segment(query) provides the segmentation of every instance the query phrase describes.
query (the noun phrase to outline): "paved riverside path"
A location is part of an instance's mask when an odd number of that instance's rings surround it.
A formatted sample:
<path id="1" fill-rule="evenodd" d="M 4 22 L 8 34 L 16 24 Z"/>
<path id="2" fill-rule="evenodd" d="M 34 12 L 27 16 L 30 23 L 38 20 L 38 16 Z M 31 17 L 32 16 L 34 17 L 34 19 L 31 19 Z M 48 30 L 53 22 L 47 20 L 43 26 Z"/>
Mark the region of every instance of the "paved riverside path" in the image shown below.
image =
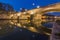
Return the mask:
<path id="1" fill-rule="evenodd" d="M 56 24 L 58 23 L 53 22 L 52 34 L 51 33 L 50 40 L 60 40 L 60 36 L 55 35 L 55 33 L 59 33 L 58 32 L 60 33 L 60 25 Z"/>

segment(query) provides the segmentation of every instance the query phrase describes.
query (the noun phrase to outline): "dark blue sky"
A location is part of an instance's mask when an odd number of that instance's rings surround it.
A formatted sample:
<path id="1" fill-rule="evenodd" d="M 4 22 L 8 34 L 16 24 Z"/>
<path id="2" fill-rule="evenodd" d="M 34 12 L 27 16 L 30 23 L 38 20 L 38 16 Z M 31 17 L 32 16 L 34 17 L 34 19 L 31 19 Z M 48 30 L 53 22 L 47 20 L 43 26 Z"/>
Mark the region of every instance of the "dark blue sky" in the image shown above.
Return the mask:
<path id="1" fill-rule="evenodd" d="M 13 6 L 15 10 L 19 11 L 21 7 L 22 8 L 31 9 L 36 7 L 37 5 L 42 6 L 44 6 L 55 3 L 60 2 L 60 0 L 0 0 L 0 2 L 7 3 Z M 34 6 L 31 4 L 35 3 L 35 5 Z"/>

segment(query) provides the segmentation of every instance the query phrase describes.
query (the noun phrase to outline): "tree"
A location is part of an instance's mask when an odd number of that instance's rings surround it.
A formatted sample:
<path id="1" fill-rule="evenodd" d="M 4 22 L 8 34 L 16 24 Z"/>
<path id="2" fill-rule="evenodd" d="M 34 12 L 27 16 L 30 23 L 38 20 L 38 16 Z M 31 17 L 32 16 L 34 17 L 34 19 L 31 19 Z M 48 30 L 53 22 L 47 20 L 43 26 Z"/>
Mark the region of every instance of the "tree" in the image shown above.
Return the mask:
<path id="1" fill-rule="evenodd" d="M 2 10 L 2 12 L 10 12 L 14 11 L 14 9 L 10 4 L 0 3 L 0 14 Z"/>
<path id="2" fill-rule="evenodd" d="M 3 5 L 4 4 L 0 3 L 0 11 L 4 10 L 3 11 L 5 10 Z"/>

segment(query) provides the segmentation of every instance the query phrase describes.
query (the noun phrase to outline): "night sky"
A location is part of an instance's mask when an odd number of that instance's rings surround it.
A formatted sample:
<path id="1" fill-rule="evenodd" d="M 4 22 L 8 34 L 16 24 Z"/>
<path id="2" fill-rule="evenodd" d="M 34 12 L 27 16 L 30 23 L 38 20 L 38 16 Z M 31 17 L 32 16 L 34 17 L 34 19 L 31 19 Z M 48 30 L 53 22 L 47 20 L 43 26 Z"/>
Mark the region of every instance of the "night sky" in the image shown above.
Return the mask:
<path id="1" fill-rule="evenodd" d="M 19 8 L 24 8 L 28 9 L 37 8 L 35 7 L 39 5 L 40 6 L 44 6 L 55 3 L 60 2 L 60 0 L 0 0 L 0 2 L 7 3 L 13 6 L 15 10 L 19 11 L 21 9 Z M 33 5 L 34 2 L 34 7 Z"/>
<path id="2" fill-rule="evenodd" d="M 47 5 L 60 2 L 60 0 L 0 0 L 0 2 L 9 4 L 13 6 L 13 7 L 16 11 L 20 11 L 20 8 L 32 9 L 37 7 L 38 6 L 47 6 Z M 29 32 L 31 31 L 25 30 L 23 29 L 21 33 L 19 28 L 16 33 L 15 31 L 15 35 L 14 33 L 9 35 L 9 36 L 4 37 L 0 38 L 0 40 L 19 40 L 17 39 L 22 40 L 48 40 L 47 37 L 48 36 L 44 36 L 36 33 Z M 54 14 L 55 15 L 58 13 Z M 60 12 L 59 11 L 59 13 L 60 13 Z"/>

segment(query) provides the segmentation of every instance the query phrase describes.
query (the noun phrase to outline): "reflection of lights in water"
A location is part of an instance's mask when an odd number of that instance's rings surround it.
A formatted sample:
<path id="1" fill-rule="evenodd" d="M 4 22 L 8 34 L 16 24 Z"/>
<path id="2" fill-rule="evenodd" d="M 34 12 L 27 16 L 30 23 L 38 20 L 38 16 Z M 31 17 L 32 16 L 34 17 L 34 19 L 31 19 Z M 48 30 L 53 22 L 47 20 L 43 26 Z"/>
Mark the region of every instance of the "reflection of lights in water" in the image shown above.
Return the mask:
<path id="1" fill-rule="evenodd" d="M 10 22 L 10 20 L 0 20 L 0 36 L 4 36 L 8 35 L 13 32 L 14 28 L 14 27 Z M 2 23 L 1 24 L 1 22 L 2 22 Z"/>
<path id="2" fill-rule="evenodd" d="M 22 29 L 19 30 L 22 31 Z"/>
<path id="3" fill-rule="evenodd" d="M 47 35 L 49 35 L 51 34 L 47 32 L 43 32 Z"/>
<path id="4" fill-rule="evenodd" d="M 29 28 L 33 29 L 35 28 L 31 27 Z"/>
<path id="5" fill-rule="evenodd" d="M 23 28 L 26 28 L 26 26 L 23 26 Z"/>
<path id="6" fill-rule="evenodd" d="M 10 28 L 13 26 L 9 25 Z"/>
<path id="7" fill-rule="evenodd" d="M 18 27 L 13 27 L 16 29 Z"/>
<path id="8" fill-rule="evenodd" d="M 17 25 L 16 22 L 15 25 Z"/>
<path id="9" fill-rule="evenodd" d="M 24 26 L 24 23 L 23 26 L 21 26 L 21 24 L 16 22 L 13 22 L 16 21 L 16 20 L 13 21 L 11 23 L 16 26 L 19 27 L 25 28 L 33 32 L 36 32 L 39 33 L 39 31 L 35 27 L 27 27 L 27 26 Z M 19 30 L 22 31 L 22 29 Z M 37 24 L 38 24 L 38 21 Z M 13 27 L 16 28 L 16 27 Z M 17 20 L 18 21 L 18 20 Z M 28 25 L 28 24 L 27 24 Z M 45 34 L 46 34 L 46 33 Z"/>
<path id="10" fill-rule="evenodd" d="M 11 22 L 9 23 L 13 24 L 15 23 Z"/>
<path id="11" fill-rule="evenodd" d="M 35 35 L 32 35 L 32 37 L 35 37 Z"/>
<path id="12" fill-rule="evenodd" d="M 0 26 L 0 31 L 2 29 Z"/>
<path id="13" fill-rule="evenodd" d="M 21 24 L 20 23 L 16 24 L 20 27 L 21 27 Z"/>
<path id="14" fill-rule="evenodd" d="M 30 27 L 27 29 L 33 32 L 38 32 L 35 27 Z"/>

